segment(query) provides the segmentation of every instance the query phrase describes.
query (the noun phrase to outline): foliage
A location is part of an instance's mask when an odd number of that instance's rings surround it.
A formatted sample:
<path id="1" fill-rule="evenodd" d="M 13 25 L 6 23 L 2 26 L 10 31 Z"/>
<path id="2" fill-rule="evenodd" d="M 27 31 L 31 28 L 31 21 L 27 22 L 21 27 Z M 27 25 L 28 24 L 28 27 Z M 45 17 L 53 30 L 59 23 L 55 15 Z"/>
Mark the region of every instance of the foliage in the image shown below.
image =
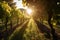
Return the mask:
<path id="1" fill-rule="evenodd" d="M 11 11 L 11 18 L 22 18 L 22 16 L 23 16 L 21 11 L 20 10 L 20 9 L 13 8 Z"/>
<path id="2" fill-rule="evenodd" d="M 9 17 L 10 15 L 11 8 L 10 7 L 7 2 L 3 1 L 4 2 L 0 2 L 0 18 Z"/>
<path id="3" fill-rule="evenodd" d="M 24 6 L 28 5 L 27 4 L 26 0 L 22 0 L 23 2 L 22 1 L 23 5 Z"/>

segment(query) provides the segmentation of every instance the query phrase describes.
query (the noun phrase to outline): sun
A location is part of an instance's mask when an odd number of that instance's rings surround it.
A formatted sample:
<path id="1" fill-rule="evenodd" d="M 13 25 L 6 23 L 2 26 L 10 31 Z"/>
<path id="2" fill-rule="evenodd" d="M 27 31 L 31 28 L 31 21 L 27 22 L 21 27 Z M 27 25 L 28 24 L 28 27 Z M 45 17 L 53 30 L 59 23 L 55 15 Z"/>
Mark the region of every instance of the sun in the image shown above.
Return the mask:
<path id="1" fill-rule="evenodd" d="M 32 10 L 28 8 L 27 7 L 26 12 L 30 15 L 32 12 Z"/>

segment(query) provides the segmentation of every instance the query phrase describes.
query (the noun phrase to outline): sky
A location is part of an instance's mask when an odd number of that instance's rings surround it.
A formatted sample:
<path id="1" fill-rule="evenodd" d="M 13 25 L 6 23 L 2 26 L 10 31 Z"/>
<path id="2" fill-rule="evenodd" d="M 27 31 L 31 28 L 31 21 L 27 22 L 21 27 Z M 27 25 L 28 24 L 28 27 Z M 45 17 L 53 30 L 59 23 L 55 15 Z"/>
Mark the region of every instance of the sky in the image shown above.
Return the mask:
<path id="1" fill-rule="evenodd" d="M 17 9 L 18 8 L 23 8 L 22 1 L 23 0 L 15 0 L 12 2 L 16 2 Z"/>

